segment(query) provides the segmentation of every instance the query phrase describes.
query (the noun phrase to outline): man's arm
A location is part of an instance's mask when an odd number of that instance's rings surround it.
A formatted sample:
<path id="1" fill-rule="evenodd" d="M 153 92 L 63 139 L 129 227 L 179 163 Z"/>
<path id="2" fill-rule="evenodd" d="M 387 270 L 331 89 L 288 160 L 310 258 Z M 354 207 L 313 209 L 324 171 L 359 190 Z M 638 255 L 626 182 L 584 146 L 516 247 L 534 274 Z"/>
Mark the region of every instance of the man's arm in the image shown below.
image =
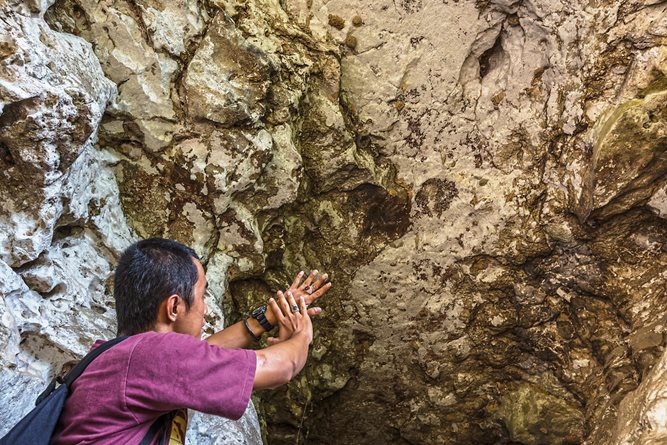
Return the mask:
<path id="1" fill-rule="evenodd" d="M 205 339 L 209 344 L 224 348 L 235 349 L 246 348 L 255 340 L 246 330 L 242 322 L 238 322 L 216 333 Z M 248 317 L 247 322 L 256 336 L 260 336 L 264 331 L 258 321 Z"/>
<path id="2" fill-rule="evenodd" d="M 257 363 L 253 389 L 272 389 L 278 387 L 287 383 L 291 380 L 302 370 L 305 365 L 308 355 L 310 340 L 306 334 L 296 334 L 289 339 L 285 341 L 261 350 L 256 351 Z"/>
<path id="3" fill-rule="evenodd" d="M 299 373 L 305 365 L 308 356 L 309 346 L 312 342 L 313 334 L 312 322 L 308 313 L 305 298 L 301 296 L 299 306 L 298 306 L 290 292 L 289 303 L 282 297 L 280 308 L 275 300 L 271 298 L 270 303 L 281 329 L 288 327 L 287 331 L 292 333 L 288 339 L 261 350 L 256 351 L 256 358 L 257 362 L 253 389 L 266 389 L 275 388 L 287 383 Z M 296 306 L 299 310 L 293 311 Z"/>

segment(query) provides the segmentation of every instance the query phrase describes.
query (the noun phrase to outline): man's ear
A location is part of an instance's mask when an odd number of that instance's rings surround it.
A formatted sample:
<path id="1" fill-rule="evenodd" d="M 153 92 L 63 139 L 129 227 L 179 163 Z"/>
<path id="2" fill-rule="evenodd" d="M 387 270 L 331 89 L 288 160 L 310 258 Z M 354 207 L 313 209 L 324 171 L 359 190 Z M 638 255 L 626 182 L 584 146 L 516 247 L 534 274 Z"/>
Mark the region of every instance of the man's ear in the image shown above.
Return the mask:
<path id="1" fill-rule="evenodd" d="M 176 294 L 169 296 L 165 301 L 165 306 L 167 319 L 171 321 L 171 322 L 175 322 L 178 317 L 179 311 L 184 308 L 180 307 L 183 303 L 180 297 Z"/>

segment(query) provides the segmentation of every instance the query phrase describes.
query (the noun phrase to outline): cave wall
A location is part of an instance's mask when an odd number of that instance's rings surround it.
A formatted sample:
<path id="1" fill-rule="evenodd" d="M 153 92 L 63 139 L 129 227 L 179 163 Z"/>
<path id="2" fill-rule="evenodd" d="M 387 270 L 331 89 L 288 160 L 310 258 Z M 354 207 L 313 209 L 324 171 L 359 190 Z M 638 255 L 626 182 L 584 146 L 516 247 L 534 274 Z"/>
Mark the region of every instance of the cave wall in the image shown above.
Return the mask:
<path id="1" fill-rule="evenodd" d="M 112 294 L 112 271 L 122 250 L 139 237 L 136 229 L 127 223 L 118 184 L 118 167 L 123 155 L 99 143 L 100 129 L 107 109 L 119 106 L 118 86 L 103 69 L 90 42 L 74 35 L 56 31 L 42 18 L 52 2 L 0 2 L 0 161 L 3 178 L 0 184 L 0 390 L 0 436 L 34 406 L 34 401 L 54 375 L 62 373 L 87 352 L 96 338 L 115 338 L 116 328 Z M 196 413 L 190 424 L 189 443 L 224 444 L 261 444 L 261 432 L 254 406 L 250 404 L 244 416 L 236 422 Z M 209 265 L 211 295 L 207 296 L 211 309 L 207 329 L 212 330 L 224 326 L 220 301 L 225 284 L 223 263 L 211 261 Z M 124 62 L 133 65 L 132 59 L 125 57 Z"/>
<path id="2" fill-rule="evenodd" d="M 0 70 L 0 161 L 2 169 L 0 220 L 0 374 L 5 421 L 26 410 L 48 376 L 83 354 L 93 338 L 114 336 L 110 276 L 119 252 L 136 238 L 167 236 L 192 245 L 205 261 L 211 286 L 209 331 L 248 312 L 302 269 L 315 268 L 331 273 L 335 286 L 325 298 L 308 367 L 289 387 L 257 395 L 267 443 L 526 444 L 641 444 L 666 440 L 664 334 L 667 268 L 667 3 L 659 1 L 340 0 L 109 0 L 1 1 Z M 239 424 L 204 418 L 192 426 L 193 443 L 258 443 L 259 428 L 253 406 Z"/>

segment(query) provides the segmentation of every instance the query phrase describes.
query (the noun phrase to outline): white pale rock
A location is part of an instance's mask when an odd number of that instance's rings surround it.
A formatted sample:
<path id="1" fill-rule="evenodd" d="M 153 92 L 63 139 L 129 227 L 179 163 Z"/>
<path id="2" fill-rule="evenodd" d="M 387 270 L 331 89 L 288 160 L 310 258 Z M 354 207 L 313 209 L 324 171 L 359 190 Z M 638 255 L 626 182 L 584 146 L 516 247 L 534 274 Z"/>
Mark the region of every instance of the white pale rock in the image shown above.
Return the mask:
<path id="1" fill-rule="evenodd" d="M 0 384 L 3 388 L 2 395 L 3 408 L 0 412 L 0 438 L 24 415 L 31 411 L 34 407 L 34 401 L 44 389 L 44 380 L 16 372 L 6 368 L 0 369 Z M 9 410 L 4 408 L 9 406 Z"/>
<path id="2" fill-rule="evenodd" d="M 179 67 L 175 61 L 168 57 L 157 54 L 151 65 L 141 69 L 137 74 L 132 76 L 120 86 L 115 108 L 121 113 L 127 113 L 141 120 L 159 119 L 174 120 L 175 114 L 170 96 L 173 78 Z"/>
<path id="3" fill-rule="evenodd" d="M 48 290 L 42 294 L 32 293 L 21 298 L 11 299 L 13 313 L 22 336 L 30 334 L 39 336 L 72 357 L 83 355 L 95 339 L 100 338 L 107 339 L 115 336 L 115 312 L 110 307 L 110 297 L 106 289 L 107 280 L 111 277 L 113 256 L 106 256 L 100 251 L 101 241 L 92 231 L 85 230 L 81 232 L 55 242 L 48 251 L 29 266 L 21 270 L 20 274 L 26 283 L 34 285 L 36 291 Z M 39 279 L 45 269 L 50 270 L 49 282 L 42 284 Z"/>
<path id="4" fill-rule="evenodd" d="M 662 218 L 667 218 L 667 187 L 662 187 L 652 196 L 648 203 L 649 208 Z"/>
<path id="5" fill-rule="evenodd" d="M 2 131 L 7 146 L 15 164 L 4 171 L 5 183 L 0 192 L 4 197 L 4 204 L 0 211 L 0 225 L 4 228 L 0 234 L 1 257 L 14 266 L 34 259 L 48 246 L 57 221 L 66 209 L 60 197 L 68 199 L 67 184 L 82 166 L 78 158 L 85 150 L 90 150 L 95 131 L 107 102 L 115 92 L 114 86 L 104 77 L 88 43 L 73 36 L 52 32 L 40 18 L 30 18 L 9 14 L 2 23 L 3 40 L 17 50 L 1 61 L 3 75 L 0 84 L 0 96 L 4 110 L 16 109 L 16 121 L 5 121 Z M 23 170 L 24 180 L 43 185 L 42 189 L 29 193 L 14 181 L 7 180 L 19 168 Z M 22 131 L 22 124 L 32 128 L 31 133 L 14 136 L 12 131 Z M 30 127 L 33 120 L 38 128 Z M 17 235 L 10 238 L 10 232 Z"/>
<path id="6" fill-rule="evenodd" d="M 266 168 L 266 173 L 261 177 L 262 181 L 257 185 L 257 189 L 267 191 L 267 208 L 277 208 L 296 199 L 299 185 L 299 175 L 302 164 L 302 158 L 293 142 L 293 133 L 292 128 L 288 125 L 282 125 L 274 128 L 272 132 L 273 144 L 273 156 Z"/>
<path id="7" fill-rule="evenodd" d="M 216 191 L 214 199 L 214 209 L 216 213 L 221 214 L 226 210 L 232 201 L 234 194 L 247 189 L 253 185 L 268 161 L 273 143 L 271 135 L 266 129 L 258 132 L 213 132 L 212 141 L 206 159 L 207 165 L 206 170 L 208 181 L 211 185 L 209 192 Z"/>
<path id="8" fill-rule="evenodd" d="M 179 56 L 185 51 L 193 38 L 204 31 L 206 22 L 209 18 L 206 11 L 200 8 L 197 0 L 163 0 L 161 1 L 141 1 L 137 2 L 142 11 L 142 15 L 148 31 L 151 32 L 154 49 L 168 51 L 171 55 Z"/>
<path id="9" fill-rule="evenodd" d="M 664 353 L 661 358 L 637 389 L 626 396 L 618 408 L 618 419 L 612 441 L 607 445 L 658 445 L 667 442 L 667 353 Z"/>
<path id="10" fill-rule="evenodd" d="M 0 338 L 0 362 L 5 366 L 9 364 L 13 365 L 17 362 L 15 358 L 19 351 L 20 337 L 16 319 L 7 304 L 8 299 L 13 298 L 21 298 L 22 295 L 30 291 L 19 275 L 14 272 L 7 264 L 0 260 L 0 298 Z"/>
<path id="11" fill-rule="evenodd" d="M 203 414 L 198 412 L 191 415 L 191 421 L 188 426 L 187 439 L 188 444 L 209 445 L 262 445 L 263 443 L 259 426 L 257 420 L 257 413 L 251 401 L 243 416 L 237 421 L 233 421 Z"/>
<path id="12" fill-rule="evenodd" d="M 183 81 L 189 111 L 194 117 L 206 119 L 228 126 L 239 124 L 257 122 L 264 114 L 263 102 L 268 91 L 270 76 L 274 68 L 272 60 L 258 47 L 245 39 L 225 14 L 221 12 L 213 20 L 206 35 L 189 64 Z"/>

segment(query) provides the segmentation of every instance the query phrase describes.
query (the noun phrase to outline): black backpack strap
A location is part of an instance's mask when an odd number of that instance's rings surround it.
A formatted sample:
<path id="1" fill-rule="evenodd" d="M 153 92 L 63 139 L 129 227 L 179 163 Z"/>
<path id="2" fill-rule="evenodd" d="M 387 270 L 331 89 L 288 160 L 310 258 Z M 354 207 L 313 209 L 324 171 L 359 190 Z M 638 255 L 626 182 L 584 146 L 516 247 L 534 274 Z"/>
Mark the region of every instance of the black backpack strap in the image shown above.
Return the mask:
<path id="1" fill-rule="evenodd" d="M 51 380 L 51 381 L 43 392 L 39 395 L 37 399 L 36 398 L 35 406 L 37 406 L 47 397 L 54 391 L 58 382 L 59 378 L 60 377 L 57 377 Z"/>
<path id="2" fill-rule="evenodd" d="M 104 352 L 129 337 L 126 336 L 121 336 L 105 342 L 101 345 L 90 352 L 61 379 L 61 382 L 70 386 L 84 371 L 92 361 Z"/>
<path id="3" fill-rule="evenodd" d="M 91 362 L 101 354 L 115 345 L 126 339 L 128 336 L 120 336 L 104 343 L 90 352 L 62 378 L 58 377 L 52 380 L 44 391 L 40 395 L 37 399 L 36 404 L 37 406 L 56 388 L 56 383 L 65 384 L 69 387 L 84 371 Z"/>
<path id="4" fill-rule="evenodd" d="M 158 433 L 166 427 L 172 421 L 174 416 L 174 412 L 170 412 L 163 415 L 153 422 L 149 430 L 142 440 L 139 445 L 150 445 L 153 440 Z M 162 445 L 162 440 L 157 444 Z"/>

